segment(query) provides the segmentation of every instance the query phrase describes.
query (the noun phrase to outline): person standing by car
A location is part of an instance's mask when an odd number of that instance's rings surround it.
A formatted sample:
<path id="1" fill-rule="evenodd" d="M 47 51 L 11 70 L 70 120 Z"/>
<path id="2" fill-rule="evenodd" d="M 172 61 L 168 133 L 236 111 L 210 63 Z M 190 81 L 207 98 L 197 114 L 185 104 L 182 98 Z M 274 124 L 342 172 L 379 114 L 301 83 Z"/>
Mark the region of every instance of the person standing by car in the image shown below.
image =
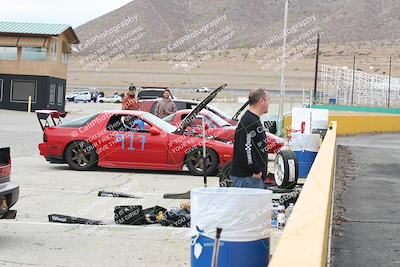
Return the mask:
<path id="1" fill-rule="evenodd" d="M 130 86 L 129 89 L 129 90 L 126 95 L 122 98 L 122 110 L 139 110 L 140 106 L 139 107 L 139 103 L 136 98 L 136 89 L 134 86 Z"/>
<path id="2" fill-rule="evenodd" d="M 156 111 L 156 116 L 162 119 L 171 114 L 175 113 L 177 110 L 176 104 L 172 101 L 171 97 L 171 93 L 170 90 L 166 89 L 163 94 L 163 98 L 162 99 L 158 101 L 155 111 Z"/>
<path id="3" fill-rule="evenodd" d="M 265 187 L 263 179 L 267 173 L 268 155 L 268 148 L 265 130 L 260 120 L 260 116 L 268 112 L 270 97 L 268 93 L 265 89 L 255 89 L 250 92 L 249 97 L 249 108 L 242 117 L 237 127 L 235 132 L 234 149 L 232 165 L 230 176 L 234 187 L 260 188 L 264 189 Z"/>

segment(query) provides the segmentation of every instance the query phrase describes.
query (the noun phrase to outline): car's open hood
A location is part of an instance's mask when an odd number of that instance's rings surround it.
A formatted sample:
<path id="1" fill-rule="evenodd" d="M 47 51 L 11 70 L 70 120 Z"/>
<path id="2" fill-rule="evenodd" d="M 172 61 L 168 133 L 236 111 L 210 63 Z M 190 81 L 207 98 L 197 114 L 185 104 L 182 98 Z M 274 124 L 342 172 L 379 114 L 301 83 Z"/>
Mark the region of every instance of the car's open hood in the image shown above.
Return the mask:
<path id="1" fill-rule="evenodd" d="M 181 122 L 181 124 L 179 128 L 183 128 L 183 129 L 187 127 L 193 119 L 195 119 L 199 112 L 207 106 L 216 96 L 221 90 L 227 86 L 227 84 L 223 84 L 212 92 L 194 108 Z"/>
<path id="2" fill-rule="evenodd" d="M 243 104 L 237 112 L 233 115 L 232 120 L 237 121 L 239 121 L 238 117 L 242 112 L 249 104 L 249 101 L 246 101 L 245 104 Z"/>

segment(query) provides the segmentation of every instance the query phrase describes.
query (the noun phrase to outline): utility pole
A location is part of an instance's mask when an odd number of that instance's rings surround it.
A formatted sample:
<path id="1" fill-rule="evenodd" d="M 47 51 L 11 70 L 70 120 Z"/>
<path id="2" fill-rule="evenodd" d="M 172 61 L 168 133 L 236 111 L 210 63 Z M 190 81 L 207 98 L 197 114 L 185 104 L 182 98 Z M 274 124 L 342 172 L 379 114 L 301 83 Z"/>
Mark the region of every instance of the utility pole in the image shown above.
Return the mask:
<path id="1" fill-rule="evenodd" d="M 392 57 L 390 57 L 389 64 L 389 79 L 388 92 L 388 96 L 387 107 L 390 108 L 390 98 L 391 82 L 391 78 L 392 62 Z"/>
<path id="2" fill-rule="evenodd" d="M 317 37 L 317 42 L 316 55 L 315 72 L 314 88 L 313 99 L 313 104 L 316 104 L 317 100 L 317 89 L 318 73 L 319 55 L 320 40 L 320 36 L 318 32 Z"/>
<path id="3" fill-rule="evenodd" d="M 285 8 L 284 19 L 283 40 L 283 47 L 282 52 L 283 50 L 282 59 L 281 74 L 280 95 L 279 107 L 278 132 L 281 137 L 285 131 L 282 131 L 283 125 L 283 111 L 284 107 L 285 89 L 284 75 L 286 56 L 286 52 L 287 32 L 287 24 L 288 10 L 288 6 L 289 0 L 285 0 Z"/>
<path id="4" fill-rule="evenodd" d="M 356 57 L 354 54 L 353 65 L 352 85 L 351 98 L 351 106 L 353 106 L 354 93 L 355 79 L 355 67 L 356 61 Z"/>

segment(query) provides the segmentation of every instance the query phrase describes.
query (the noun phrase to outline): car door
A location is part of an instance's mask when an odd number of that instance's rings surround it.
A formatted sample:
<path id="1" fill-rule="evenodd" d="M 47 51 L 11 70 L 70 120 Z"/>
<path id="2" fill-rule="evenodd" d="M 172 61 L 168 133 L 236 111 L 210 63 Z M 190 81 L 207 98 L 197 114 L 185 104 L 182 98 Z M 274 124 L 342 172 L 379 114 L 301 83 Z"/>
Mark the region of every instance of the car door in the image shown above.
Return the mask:
<path id="1" fill-rule="evenodd" d="M 154 135 L 150 133 L 150 128 L 153 126 L 144 121 L 137 118 L 131 118 L 131 123 L 134 124 L 140 122 L 142 127 L 135 127 L 125 128 L 123 132 L 118 132 L 116 136 L 115 141 L 121 156 L 121 160 L 123 164 L 140 167 L 151 166 L 161 166 L 166 164 L 167 158 L 167 137 L 163 135 Z"/>

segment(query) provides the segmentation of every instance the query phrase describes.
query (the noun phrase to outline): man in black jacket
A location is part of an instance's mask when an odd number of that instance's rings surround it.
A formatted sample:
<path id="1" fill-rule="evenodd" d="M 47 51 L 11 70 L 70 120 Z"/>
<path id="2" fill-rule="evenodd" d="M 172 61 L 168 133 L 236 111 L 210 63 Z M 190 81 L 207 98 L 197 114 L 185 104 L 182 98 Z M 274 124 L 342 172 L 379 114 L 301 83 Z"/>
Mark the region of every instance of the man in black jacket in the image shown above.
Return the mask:
<path id="1" fill-rule="evenodd" d="M 265 89 L 255 89 L 250 92 L 249 97 L 249 108 L 242 117 L 236 129 L 235 134 L 234 148 L 232 168 L 230 174 L 234 187 L 265 188 L 263 178 L 267 175 L 268 154 L 268 150 L 266 134 L 265 135 L 266 128 L 261 125 L 260 116 L 268 112 L 270 97 L 268 93 Z"/>

